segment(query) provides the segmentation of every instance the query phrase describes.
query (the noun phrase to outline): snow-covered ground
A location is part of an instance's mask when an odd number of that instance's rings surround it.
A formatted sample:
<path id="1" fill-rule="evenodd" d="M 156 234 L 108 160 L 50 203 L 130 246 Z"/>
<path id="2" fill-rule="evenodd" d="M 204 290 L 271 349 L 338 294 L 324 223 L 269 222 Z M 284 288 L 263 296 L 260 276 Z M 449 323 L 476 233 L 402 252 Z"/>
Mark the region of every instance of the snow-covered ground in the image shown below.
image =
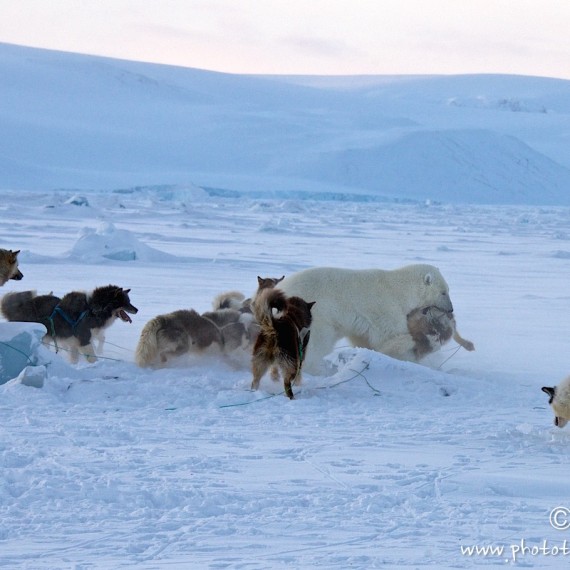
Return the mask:
<path id="1" fill-rule="evenodd" d="M 554 385 L 568 373 L 568 322 L 570 270 L 570 211 L 567 207 L 489 206 L 300 199 L 295 193 L 280 199 L 212 196 L 194 186 L 95 193 L 1 191 L 0 196 L 0 247 L 19 249 L 23 281 L 7 283 L 0 292 L 32 289 L 59 294 L 111 283 L 131 288 L 131 301 L 140 309 L 130 325 L 119 321 L 108 330 L 105 358 L 73 367 L 43 346 L 33 355 L 48 364 L 45 385 L 40 389 L 12 381 L 0 386 L 0 567 L 17 569 L 310 568 L 472 568 L 482 566 L 563 568 L 570 558 L 562 551 L 570 532 L 553 528 L 548 518 L 555 507 L 567 508 L 570 428 L 557 429 L 541 386 Z M 278 276 L 316 265 L 393 268 L 413 262 L 435 263 L 449 282 L 460 334 L 476 343 L 476 352 L 457 351 L 453 342 L 421 365 L 400 362 L 367 350 L 340 346 L 330 359 L 330 374 L 324 377 L 306 375 L 292 402 L 280 394 L 282 387 L 265 378 L 258 393 L 249 392 L 248 356 L 187 358 L 173 368 L 156 371 L 140 369 L 132 361 L 141 327 L 155 315 L 184 307 L 207 311 L 215 294 L 235 288 L 251 295 L 260 276 Z M 2 342 L 22 326 L 0 322 Z M 464 548 L 504 547 L 503 553 L 470 553 Z M 561 524 L 570 519 L 564 509 L 554 519 Z"/>

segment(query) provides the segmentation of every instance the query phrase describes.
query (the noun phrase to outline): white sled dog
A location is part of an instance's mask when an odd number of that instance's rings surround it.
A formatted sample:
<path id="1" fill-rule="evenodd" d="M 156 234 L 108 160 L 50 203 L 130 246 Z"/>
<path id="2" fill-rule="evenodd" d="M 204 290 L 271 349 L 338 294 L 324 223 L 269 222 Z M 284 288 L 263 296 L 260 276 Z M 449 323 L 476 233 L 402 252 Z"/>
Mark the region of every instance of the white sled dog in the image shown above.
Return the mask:
<path id="1" fill-rule="evenodd" d="M 318 374 L 323 372 L 323 358 L 332 351 L 336 342 L 346 336 L 353 346 L 372 349 L 402 360 L 417 361 L 426 351 L 417 351 L 417 341 L 413 338 L 409 328 L 408 315 L 417 309 L 432 307 L 452 317 L 453 308 L 448 285 L 438 269 L 428 264 L 414 264 L 393 270 L 370 269 L 356 270 L 326 267 L 316 267 L 299 272 L 288 277 L 276 286 L 290 296 L 296 296 L 317 301 L 312 313 L 311 334 L 305 368 L 309 373 Z M 431 350 L 436 350 L 441 346 L 441 342 L 430 342 Z M 449 320 L 448 326 L 453 326 L 452 337 L 455 332 L 455 321 Z M 441 341 L 449 340 L 442 336 Z"/>
<path id="2" fill-rule="evenodd" d="M 542 390 L 549 395 L 549 403 L 551 406 L 555 416 L 554 423 L 557 427 L 562 428 L 570 421 L 570 376 L 566 378 L 555 387 L 542 387 Z"/>

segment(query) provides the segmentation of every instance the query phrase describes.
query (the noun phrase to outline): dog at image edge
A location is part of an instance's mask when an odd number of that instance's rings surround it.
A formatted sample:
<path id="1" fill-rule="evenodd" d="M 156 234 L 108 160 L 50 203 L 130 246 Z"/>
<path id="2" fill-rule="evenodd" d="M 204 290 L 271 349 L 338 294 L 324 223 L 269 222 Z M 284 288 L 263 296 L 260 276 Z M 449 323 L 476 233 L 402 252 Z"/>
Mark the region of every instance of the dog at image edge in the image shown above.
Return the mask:
<path id="1" fill-rule="evenodd" d="M 18 267 L 18 260 L 17 258 L 20 251 L 16 251 L 0 249 L 0 286 L 2 286 L 9 280 L 21 280 L 23 276 Z"/>
<path id="2" fill-rule="evenodd" d="M 555 416 L 554 423 L 557 427 L 562 428 L 570 421 L 570 376 L 564 379 L 564 380 L 554 387 L 542 387 L 542 389 L 549 397 L 549 404 L 550 404 Z"/>
<path id="3" fill-rule="evenodd" d="M 294 399 L 292 384 L 299 384 L 301 380 L 301 370 L 310 336 L 310 328 L 312 320 L 311 310 L 315 302 L 307 302 L 298 297 L 287 297 L 282 291 L 267 287 L 258 293 L 252 304 L 253 314 L 260 328 L 253 350 L 252 361 L 252 368 L 253 378 L 251 388 L 256 391 L 259 387 L 260 380 L 270 367 L 278 367 L 281 371 L 283 376 L 285 393 L 290 399 Z M 272 374 L 274 381 L 277 375 Z"/>
<path id="4" fill-rule="evenodd" d="M 126 289 L 113 285 L 96 288 L 90 293 L 76 291 L 68 293 L 61 299 L 52 294 L 38 296 L 35 291 L 12 292 L 4 296 L 0 304 L 0 310 L 8 321 L 37 322 L 43 324 L 47 330 L 45 341 L 52 339 L 56 344 L 61 343 L 69 350 L 71 363 L 77 363 L 80 353 L 91 363 L 97 359 L 92 343 L 93 338 L 99 339 L 100 347 L 104 339 L 104 330 L 119 318 L 125 322 L 132 322 L 128 314 L 135 314 L 139 311 L 131 302 L 129 296 L 130 289 Z"/>

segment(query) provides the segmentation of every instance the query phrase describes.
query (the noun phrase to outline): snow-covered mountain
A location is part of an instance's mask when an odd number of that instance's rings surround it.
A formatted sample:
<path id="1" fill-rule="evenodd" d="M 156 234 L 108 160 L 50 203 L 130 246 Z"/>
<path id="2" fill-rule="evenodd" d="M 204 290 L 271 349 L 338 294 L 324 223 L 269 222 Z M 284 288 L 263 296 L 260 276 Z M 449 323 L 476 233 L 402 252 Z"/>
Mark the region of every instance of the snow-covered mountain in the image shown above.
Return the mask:
<path id="1" fill-rule="evenodd" d="M 570 204 L 570 81 L 520 76 L 300 77 L 246 76 L 110 59 L 0 44 L 0 189 L 112 189 L 137 186 L 193 184 L 225 191 L 315 196 L 318 191 L 327 197 L 359 195 L 363 199 L 386 199 L 507 204 Z"/>

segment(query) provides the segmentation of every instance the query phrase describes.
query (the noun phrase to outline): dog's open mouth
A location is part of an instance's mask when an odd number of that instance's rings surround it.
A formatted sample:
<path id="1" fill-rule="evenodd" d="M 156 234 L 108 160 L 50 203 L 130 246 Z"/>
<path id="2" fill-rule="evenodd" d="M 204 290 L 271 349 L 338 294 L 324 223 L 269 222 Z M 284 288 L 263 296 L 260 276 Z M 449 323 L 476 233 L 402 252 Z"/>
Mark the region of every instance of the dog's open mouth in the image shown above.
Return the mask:
<path id="1" fill-rule="evenodd" d="M 130 317 L 123 309 L 119 309 L 118 313 L 117 313 L 119 318 L 124 322 L 132 323 L 132 319 Z"/>

